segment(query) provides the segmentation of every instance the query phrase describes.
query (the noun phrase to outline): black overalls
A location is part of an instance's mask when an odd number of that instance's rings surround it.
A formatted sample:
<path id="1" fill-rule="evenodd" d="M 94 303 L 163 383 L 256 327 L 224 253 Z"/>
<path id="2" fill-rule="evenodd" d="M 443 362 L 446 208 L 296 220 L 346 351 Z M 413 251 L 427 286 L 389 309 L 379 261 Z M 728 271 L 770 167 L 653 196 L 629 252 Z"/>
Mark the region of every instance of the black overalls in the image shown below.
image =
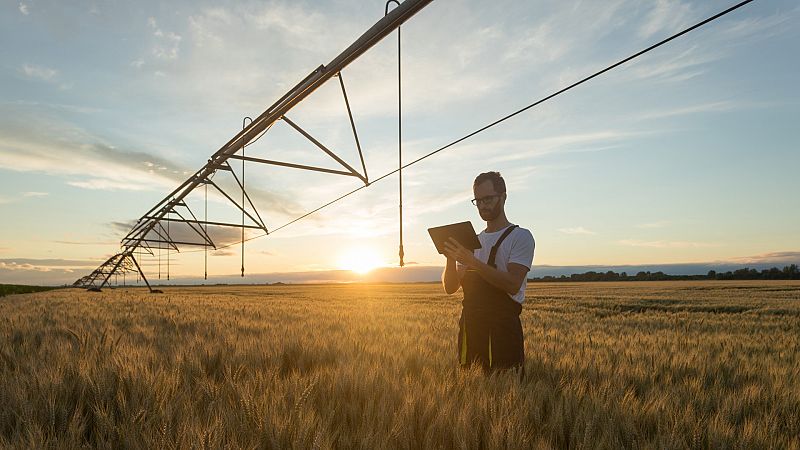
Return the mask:
<path id="1" fill-rule="evenodd" d="M 521 304 L 514 300 L 506 293 L 484 280 L 476 270 L 468 269 L 461 282 L 464 296 L 458 341 L 459 360 L 461 367 L 466 367 L 476 362 L 480 364 L 486 372 L 500 369 L 522 367 L 524 358 L 524 347 L 521 323 L 519 318 L 522 308 Z M 495 259 L 497 251 L 502 242 L 518 225 L 512 225 L 505 230 L 491 250 L 487 264 L 496 269 Z"/>

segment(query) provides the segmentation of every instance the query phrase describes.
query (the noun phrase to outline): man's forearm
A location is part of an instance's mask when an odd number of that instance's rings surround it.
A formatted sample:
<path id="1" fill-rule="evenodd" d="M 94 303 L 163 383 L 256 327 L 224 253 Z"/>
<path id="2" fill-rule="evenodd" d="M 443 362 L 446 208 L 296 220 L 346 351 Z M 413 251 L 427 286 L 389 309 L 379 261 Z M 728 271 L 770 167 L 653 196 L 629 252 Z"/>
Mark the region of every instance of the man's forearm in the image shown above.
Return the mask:
<path id="1" fill-rule="evenodd" d="M 484 280 L 507 293 L 511 294 L 515 293 L 519 290 L 520 286 L 518 286 L 516 281 L 510 273 L 499 270 L 487 264 L 477 260 L 477 266 L 476 268 Z"/>
<path id="2" fill-rule="evenodd" d="M 451 294 L 456 292 L 460 286 L 460 282 L 456 265 L 455 260 L 448 258 L 447 263 L 442 275 L 442 281 L 444 289 L 447 294 Z"/>

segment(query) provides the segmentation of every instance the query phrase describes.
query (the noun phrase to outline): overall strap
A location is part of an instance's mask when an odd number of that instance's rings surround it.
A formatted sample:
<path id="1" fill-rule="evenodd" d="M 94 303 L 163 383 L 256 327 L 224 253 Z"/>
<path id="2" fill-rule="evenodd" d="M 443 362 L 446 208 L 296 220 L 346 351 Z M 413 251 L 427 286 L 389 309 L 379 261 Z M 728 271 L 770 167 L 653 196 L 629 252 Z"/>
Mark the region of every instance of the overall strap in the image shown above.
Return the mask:
<path id="1" fill-rule="evenodd" d="M 499 247 L 503 241 L 518 225 L 510 225 L 500 237 L 496 243 L 491 249 L 489 258 L 487 264 L 492 267 L 496 268 L 495 260 L 497 251 L 498 251 Z"/>

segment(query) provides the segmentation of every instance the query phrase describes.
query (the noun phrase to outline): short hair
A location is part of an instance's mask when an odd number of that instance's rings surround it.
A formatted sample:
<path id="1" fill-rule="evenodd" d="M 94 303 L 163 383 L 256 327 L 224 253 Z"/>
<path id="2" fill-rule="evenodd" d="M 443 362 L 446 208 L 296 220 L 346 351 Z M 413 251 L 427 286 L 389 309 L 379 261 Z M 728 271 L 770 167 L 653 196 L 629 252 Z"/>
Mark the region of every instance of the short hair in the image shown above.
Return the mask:
<path id="1" fill-rule="evenodd" d="M 490 171 L 483 173 L 479 174 L 475 179 L 473 185 L 473 189 L 479 185 L 487 181 L 491 181 L 495 192 L 500 193 L 506 193 L 506 185 L 504 180 L 500 173 L 495 171 Z"/>

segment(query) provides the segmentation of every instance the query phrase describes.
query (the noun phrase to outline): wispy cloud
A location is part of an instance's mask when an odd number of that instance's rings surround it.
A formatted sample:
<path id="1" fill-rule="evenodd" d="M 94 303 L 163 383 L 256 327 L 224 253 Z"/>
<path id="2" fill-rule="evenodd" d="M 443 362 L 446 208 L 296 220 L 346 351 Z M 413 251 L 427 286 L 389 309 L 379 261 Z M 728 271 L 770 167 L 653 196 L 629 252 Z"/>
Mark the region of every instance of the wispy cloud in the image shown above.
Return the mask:
<path id="1" fill-rule="evenodd" d="M 15 196 L 7 196 L 0 195 L 0 204 L 8 204 L 15 203 L 21 201 L 26 198 L 39 198 L 44 197 L 49 195 L 49 193 L 43 192 L 22 192 Z"/>
<path id="2" fill-rule="evenodd" d="M 175 222 L 170 222 L 168 226 L 165 220 L 160 224 L 164 227 L 158 227 L 146 235 L 146 239 L 155 240 L 163 240 L 167 235 L 171 240 L 179 242 L 203 244 L 205 241 L 199 232 L 195 228 L 199 229 L 196 224 L 194 229 L 185 223 Z M 241 237 L 241 229 L 232 227 L 209 225 L 207 228 L 207 232 L 212 241 L 218 249 L 217 251 L 222 251 L 221 247 L 228 246 L 240 241 Z M 113 222 L 109 224 L 111 234 L 121 239 L 128 234 L 136 223 L 134 220 L 127 222 Z M 245 233 L 245 239 L 252 237 L 255 233 L 248 229 Z M 200 246 L 184 245 L 179 247 L 195 248 L 203 248 Z M 150 243 L 149 246 L 158 247 L 158 243 Z M 165 249 L 167 244 L 162 244 Z M 213 246 L 208 248 L 213 251 Z"/>
<path id="3" fill-rule="evenodd" d="M 170 95 L 191 98 L 194 103 L 200 101 L 216 107 L 234 102 L 250 109 L 264 108 L 264 99 L 277 98 L 318 64 L 329 61 L 374 21 L 375 17 L 367 14 L 344 17 L 321 13 L 318 7 L 299 3 L 272 3 L 256 6 L 217 6 L 202 8 L 190 15 L 181 48 L 187 47 L 186 56 L 168 70 L 162 69 L 167 79 L 164 88 Z M 429 114 L 456 103 L 468 103 L 487 96 L 506 85 L 513 76 L 513 72 L 500 69 L 493 64 L 475 64 L 487 55 L 502 60 L 497 50 L 503 25 L 488 27 L 484 24 L 461 36 L 460 40 L 449 42 L 447 52 L 438 46 L 420 45 L 420 42 L 440 42 L 452 31 L 429 29 L 406 43 L 409 70 L 404 71 L 404 109 L 410 113 Z M 361 118 L 396 113 L 396 55 L 382 44 L 363 56 L 345 71 L 350 100 L 356 113 Z M 344 112 L 339 89 L 321 89 L 313 94 L 315 105 L 304 114 L 314 117 L 341 117 Z M 482 16 L 467 5 L 455 4 L 447 13 L 459 17 L 459 28 L 479 22 Z M 159 27 L 154 18 L 148 26 L 152 29 Z M 241 45 L 256 41 L 260 45 Z M 179 80 L 170 76 L 180 72 Z M 414 19 L 426 20 L 426 14 Z"/>
<path id="4" fill-rule="evenodd" d="M 643 120 L 652 119 L 660 119 L 670 117 L 680 116 L 692 114 L 701 114 L 719 112 L 729 112 L 743 107 L 732 101 L 719 101 L 717 102 L 711 102 L 676 108 L 671 108 L 642 113 L 637 115 L 638 118 Z"/>
<path id="5" fill-rule="evenodd" d="M 26 63 L 21 66 L 20 70 L 25 76 L 30 79 L 34 79 L 42 81 L 51 82 L 55 80 L 58 74 L 57 70 L 44 66 L 35 65 Z"/>
<path id="6" fill-rule="evenodd" d="M 678 241 L 662 241 L 664 240 L 648 241 L 631 239 L 619 240 L 618 244 L 626 246 L 636 247 L 659 248 L 705 248 L 718 247 L 721 245 L 716 243 L 702 242 Z"/>
<path id="7" fill-rule="evenodd" d="M 39 128 L 33 129 L 25 123 L 12 123 L 6 122 L 0 125 L 0 163 L 5 168 L 17 171 L 36 172 L 83 178 L 79 180 L 71 180 L 74 185 L 86 184 L 81 187 L 88 187 L 92 182 L 96 188 L 99 180 L 106 180 L 109 186 L 119 187 L 123 185 L 165 189 L 175 185 L 176 181 L 182 179 L 173 172 L 184 173 L 185 169 L 157 156 L 141 152 L 121 150 L 80 128 L 63 122 L 49 120 L 45 117 L 36 122 L 48 129 L 49 133 L 41 133 Z M 158 161 L 159 165 L 173 170 L 156 171 L 144 165 L 144 161 Z"/>
<path id="8" fill-rule="evenodd" d="M 161 60 L 173 60 L 179 58 L 180 49 L 180 45 L 183 37 L 171 31 L 164 32 L 158 25 L 155 17 L 149 17 L 147 21 L 148 25 L 152 30 L 155 42 L 151 50 L 154 57 Z"/>
<path id="9" fill-rule="evenodd" d="M 25 63 L 20 67 L 19 72 L 26 78 L 30 80 L 39 81 L 57 86 L 61 90 L 67 90 L 72 88 L 73 84 L 62 81 L 58 70 L 49 67 Z"/>
<path id="10" fill-rule="evenodd" d="M 117 245 L 120 243 L 117 241 L 78 241 L 58 240 L 50 241 L 56 244 L 69 245 L 94 246 L 97 245 Z"/>
<path id="11" fill-rule="evenodd" d="M 158 155 L 142 151 L 122 149 L 87 131 L 70 123 L 44 116 L 32 121 L 25 120 L 23 115 L 18 114 L 10 120 L 0 123 L 0 166 L 10 170 L 25 172 L 37 172 L 66 177 L 68 185 L 91 190 L 170 191 L 195 171 Z M 295 214 L 302 209 L 288 194 L 252 186 L 247 189 L 259 209 L 285 214 Z M 210 191 L 209 200 L 228 202 L 219 195 Z M 48 129 L 49 133 L 41 133 L 39 126 Z"/>
<path id="12" fill-rule="evenodd" d="M 762 16 L 754 16 L 730 20 L 728 24 L 719 31 L 722 38 L 734 43 L 741 42 L 741 38 L 749 38 L 764 39 L 784 33 L 793 29 L 793 24 L 797 19 L 800 14 L 800 7 L 796 7 L 788 11 L 777 11 L 770 15 Z"/>
<path id="13" fill-rule="evenodd" d="M 90 178 L 82 181 L 68 181 L 67 184 L 71 186 L 92 190 L 115 191 L 121 190 L 124 191 L 145 191 L 152 190 L 152 186 L 139 182 L 128 182 L 116 180 L 108 178 Z"/>
<path id="14" fill-rule="evenodd" d="M 693 16 L 693 11 L 690 4 L 684 3 L 679 0 L 657 0 L 653 8 L 643 21 L 638 31 L 639 37 L 648 38 L 658 33 L 671 34 L 686 25 Z"/>
<path id="15" fill-rule="evenodd" d="M 711 52 L 705 47 L 695 45 L 676 53 L 672 53 L 657 59 L 645 59 L 634 62 L 631 66 L 632 70 L 624 72 L 627 76 L 622 78 L 646 79 L 650 82 L 679 82 L 689 80 L 705 73 L 707 65 L 726 56 L 721 51 Z"/>
<path id="16" fill-rule="evenodd" d="M 639 224 L 635 225 L 635 227 L 645 229 L 663 228 L 664 227 L 668 225 L 670 223 L 667 221 L 658 221 L 656 222 L 652 222 Z"/>
<path id="17" fill-rule="evenodd" d="M 788 264 L 795 263 L 800 263 L 800 251 L 784 251 L 782 252 L 773 252 L 756 255 L 733 258 L 729 261 L 743 264 L 772 263 L 784 263 Z"/>
<path id="18" fill-rule="evenodd" d="M 18 10 L 19 8 L 20 13 L 21 13 L 26 16 L 30 14 L 29 8 L 27 4 L 23 3 L 19 3 Z"/>
<path id="19" fill-rule="evenodd" d="M 627 76 L 619 78 L 625 80 L 631 77 L 661 82 L 682 82 L 704 74 L 711 63 L 726 58 L 731 55 L 736 47 L 757 39 L 763 39 L 784 33 L 791 28 L 789 24 L 800 12 L 800 7 L 789 11 L 778 11 L 773 14 L 759 17 L 749 17 L 742 19 L 727 19 L 725 23 L 717 26 L 714 31 L 708 34 L 702 44 L 690 45 L 682 42 L 670 47 L 660 58 L 644 58 L 633 62 Z M 659 0 L 647 20 L 640 29 L 640 34 L 646 38 L 662 31 L 664 35 L 677 31 L 700 17 L 698 12 L 694 11 L 692 7 L 677 0 Z"/>
<path id="20" fill-rule="evenodd" d="M 646 131 L 601 130 L 593 132 L 564 134 L 535 139 L 499 140 L 492 141 L 489 145 L 485 144 L 475 144 L 490 154 L 499 155 L 490 158 L 490 162 L 504 162 L 530 158 L 560 151 L 594 151 L 608 149 L 625 140 L 645 135 Z M 491 152 L 491 147 L 500 150 Z"/>
<path id="21" fill-rule="evenodd" d="M 50 268 L 92 268 L 97 266 L 97 261 L 91 260 L 52 259 L 18 258 L 7 258 L 5 259 L 0 259 L 0 267 L 11 270 L 38 270 L 46 270 Z"/>
<path id="22" fill-rule="evenodd" d="M 35 109 L 39 111 L 39 117 L 44 114 L 43 110 L 60 113 L 64 112 L 69 113 L 88 114 L 105 112 L 100 108 L 90 106 L 70 104 L 61 103 L 45 102 L 22 100 L 15 100 L 17 101 L 0 102 L 5 108 L 20 108 L 26 110 L 30 110 Z"/>
<path id="23" fill-rule="evenodd" d="M 50 259 L 0 259 L 0 283 L 46 285 L 70 284 L 81 275 L 87 273 L 99 265 L 98 261 L 82 260 Z"/>
<path id="24" fill-rule="evenodd" d="M 558 231 L 565 234 L 574 235 L 596 235 L 597 233 L 593 231 L 587 229 L 582 226 L 575 227 L 559 228 Z"/>

